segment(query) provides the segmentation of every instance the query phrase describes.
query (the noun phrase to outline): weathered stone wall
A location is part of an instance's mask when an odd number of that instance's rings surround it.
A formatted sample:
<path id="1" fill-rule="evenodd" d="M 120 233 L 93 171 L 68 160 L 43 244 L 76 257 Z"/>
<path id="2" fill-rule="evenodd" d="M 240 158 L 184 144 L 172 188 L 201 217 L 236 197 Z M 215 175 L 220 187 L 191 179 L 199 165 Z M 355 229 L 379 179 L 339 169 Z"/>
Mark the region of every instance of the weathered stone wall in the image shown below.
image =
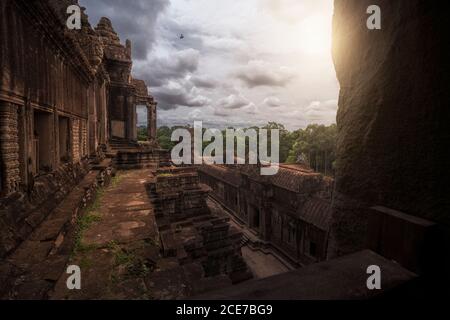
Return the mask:
<path id="1" fill-rule="evenodd" d="M 136 136 L 135 99 L 136 89 L 131 82 L 131 45 L 128 41 L 126 46 L 122 46 L 108 19 L 103 19 L 96 31 L 91 27 L 86 14 L 82 13 L 82 30 L 70 30 L 66 29 L 67 7 L 72 4 L 78 4 L 78 0 L 45 0 L 39 1 L 17 0 L 5 0 L 0 2 L 0 204 L 0 258 L 26 238 L 88 171 L 87 160 L 89 155 L 90 165 L 101 163 L 104 158 L 100 149 L 106 152 L 110 137 L 111 119 L 115 119 L 116 114 L 109 115 L 107 101 L 112 102 L 109 106 L 125 123 L 126 139 L 135 140 Z M 140 154 L 137 161 L 147 164 L 160 162 L 158 155 L 150 152 Z M 146 90 L 141 90 L 140 100 L 153 101 Z M 138 81 L 140 86 L 147 87 L 144 81 Z"/>
<path id="2" fill-rule="evenodd" d="M 376 205 L 392 208 L 446 225 L 450 224 L 450 202 L 448 142 L 450 138 L 449 114 L 450 96 L 448 88 L 450 73 L 449 55 L 450 48 L 447 12 L 436 2 L 419 0 L 335 0 L 335 12 L 333 24 L 334 41 L 333 54 L 338 78 L 341 87 L 337 120 L 339 133 L 337 157 L 335 207 L 329 250 L 330 257 L 355 251 L 363 247 L 367 223 L 366 208 Z M 366 26 L 368 5 L 377 5 L 381 8 L 382 30 L 369 30 Z"/>
<path id="3" fill-rule="evenodd" d="M 61 19 L 60 13 L 65 17 L 67 6 L 78 2 L 74 0 L 57 1 L 53 0 L 42 1 L 6 0 L 0 3 L 0 173 L 1 180 L 0 199 L 0 258 L 12 250 L 32 232 L 85 175 L 88 170 L 87 163 L 79 161 L 87 154 L 87 131 L 86 122 L 88 115 L 87 101 L 89 84 L 96 70 L 87 57 L 88 50 L 84 51 L 84 40 L 88 40 L 87 47 L 91 48 L 96 39 L 87 36 L 88 31 L 70 33 L 65 31 L 65 19 Z M 73 163 L 64 164 L 60 161 L 59 120 L 60 116 L 68 120 L 67 138 L 71 138 L 67 145 L 68 157 Z M 38 161 L 46 169 L 41 170 L 37 165 Z M 87 26 L 83 20 L 83 27 Z"/>
<path id="4" fill-rule="evenodd" d="M 76 185 L 77 185 L 88 171 L 87 162 L 75 165 L 69 164 L 62 166 L 57 170 L 49 174 L 41 176 L 34 181 L 34 185 L 32 191 L 28 194 L 20 192 L 13 193 L 7 197 L 0 198 L 0 258 L 3 257 L 12 250 L 31 233 L 64 198 L 72 189 Z"/>
<path id="5" fill-rule="evenodd" d="M 54 19 L 53 12 L 47 1 L 38 2 L 5 0 L 1 2 L 0 13 L 0 18 L 2 22 L 0 63 L 2 71 L 0 77 L 0 94 L 8 92 L 9 98 L 22 102 L 27 97 L 33 104 L 51 108 L 56 105 L 59 109 L 77 116 L 87 118 L 87 111 L 85 104 L 87 97 L 86 83 L 89 78 L 86 70 L 88 66 L 81 57 L 76 57 L 81 51 L 70 38 L 65 37 L 63 27 L 58 20 Z"/>

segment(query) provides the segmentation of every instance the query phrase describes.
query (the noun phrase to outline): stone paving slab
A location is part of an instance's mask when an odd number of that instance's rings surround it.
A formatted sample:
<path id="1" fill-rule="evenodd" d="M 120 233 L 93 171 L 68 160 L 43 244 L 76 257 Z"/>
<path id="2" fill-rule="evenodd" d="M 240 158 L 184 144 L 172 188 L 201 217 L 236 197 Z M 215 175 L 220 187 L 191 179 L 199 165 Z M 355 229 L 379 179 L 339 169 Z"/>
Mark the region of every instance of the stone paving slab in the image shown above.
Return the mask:
<path id="1" fill-rule="evenodd" d="M 2 285 L 0 288 L 2 298 L 11 299 L 44 299 L 48 297 L 47 294 L 52 288 L 65 269 L 66 264 L 69 258 L 70 252 L 59 247 L 64 244 L 64 240 L 82 205 L 87 202 L 87 198 L 97 185 L 97 179 L 98 171 L 90 171 L 83 179 L 45 219 L 40 223 L 29 237 L 19 245 L 15 251 L 8 257 L 6 263 L 2 266 L 9 275 L 2 280 Z M 6 268 L 11 265 L 13 268 Z"/>
<path id="2" fill-rule="evenodd" d="M 82 249 L 75 254 L 70 263 L 80 266 L 82 275 L 82 290 L 67 290 L 66 283 L 68 275 L 62 275 L 50 297 L 54 299 L 151 299 L 152 295 L 148 291 L 144 282 L 145 275 L 153 271 L 154 266 L 160 258 L 159 237 L 153 213 L 153 208 L 147 194 L 146 185 L 154 179 L 150 169 L 123 171 L 117 173 L 117 181 L 103 191 L 97 207 L 92 212 L 97 218 L 82 235 L 80 240 Z"/>

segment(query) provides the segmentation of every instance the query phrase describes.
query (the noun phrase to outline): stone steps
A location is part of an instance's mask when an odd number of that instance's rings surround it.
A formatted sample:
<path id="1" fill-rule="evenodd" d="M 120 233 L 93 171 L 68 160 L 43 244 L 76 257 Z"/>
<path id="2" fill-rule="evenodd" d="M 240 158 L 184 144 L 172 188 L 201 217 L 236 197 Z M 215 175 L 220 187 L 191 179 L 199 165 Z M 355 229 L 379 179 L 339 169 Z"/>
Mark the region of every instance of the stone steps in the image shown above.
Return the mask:
<path id="1" fill-rule="evenodd" d="M 250 241 L 250 240 L 243 232 L 241 242 L 240 241 L 240 246 L 243 247 L 247 245 Z"/>

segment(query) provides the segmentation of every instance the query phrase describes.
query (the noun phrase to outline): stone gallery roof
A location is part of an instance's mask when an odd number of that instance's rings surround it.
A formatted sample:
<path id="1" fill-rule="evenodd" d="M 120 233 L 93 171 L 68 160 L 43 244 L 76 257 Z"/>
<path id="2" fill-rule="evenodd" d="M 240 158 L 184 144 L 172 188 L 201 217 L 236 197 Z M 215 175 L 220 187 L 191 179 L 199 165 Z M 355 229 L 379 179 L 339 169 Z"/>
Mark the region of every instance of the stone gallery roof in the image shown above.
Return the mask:
<path id="1" fill-rule="evenodd" d="M 281 188 L 297 193 L 305 193 L 305 189 L 308 193 L 311 191 L 316 191 L 320 190 L 323 179 L 323 176 L 319 173 L 314 172 L 312 169 L 304 165 L 298 164 L 280 164 L 278 173 L 272 176 L 261 176 L 261 168 L 256 165 L 243 165 L 238 167 L 241 173 L 246 175 L 251 179 L 263 183 L 268 183 Z"/>
<path id="2" fill-rule="evenodd" d="M 331 203 L 325 200 L 318 198 L 310 198 L 305 204 L 298 212 L 298 217 L 304 221 L 322 230 L 327 231 L 329 230 L 331 219 Z"/>
<path id="3" fill-rule="evenodd" d="M 320 173 L 316 173 L 311 170 L 304 169 L 303 167 L 297 167 L 294 165 L 281 165 L 277 174 L 269 178 L 272 184 L 278 187 L 286 189 L 293 192 L 300 193 L 304 193 L 306 189 L 308 191 L 318 191 L 320 187 L 323 178 Z"/>
<path id="4" fill-rule="evenodd" d="M 311 169 L 302 165 L 287 165 L 281 164 L 277 174 L 272 176 L 261 176 L 259 167 L 255 165 L 238 165 L 234 166 L 218 165 L 205 165 L 199 166 L 199 170 L 211 175 L 223 181 L 236 186 L 240 185 L 241 181 L 242 181 L 241 174 L 247 175 L 252 179 L 262 183 L 268 183 L 281 188 L 297 193 L 315 193 L 325 188 L 324 179 L 321 174 L 315 172 Z"/>
<path id="5" fill-rule="evenodd" d="M 222 181 L 232 185 L 235 186 L 239 186 L 241 183 L 241 176 L 238 170 L 224 166 L 216 165 L 203 165 L 198 167 L 198 170 L 214 177 Z"/>

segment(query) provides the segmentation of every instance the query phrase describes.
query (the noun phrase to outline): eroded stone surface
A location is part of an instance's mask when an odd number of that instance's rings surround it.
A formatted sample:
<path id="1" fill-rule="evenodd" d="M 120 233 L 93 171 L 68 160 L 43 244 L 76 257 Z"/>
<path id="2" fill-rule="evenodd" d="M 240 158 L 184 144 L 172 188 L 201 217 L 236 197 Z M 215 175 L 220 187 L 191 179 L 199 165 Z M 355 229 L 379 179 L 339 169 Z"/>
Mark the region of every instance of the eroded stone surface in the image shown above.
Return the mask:
<path id="1" fill-rule="evenodd" d="M 109 167 L 103 170 L 90 172 L 64 199 L 57 208 L 52 211 L 42 223 L 38 224 L 27 240 L 23 241 L 5 260 L 0 263 L 0 268 L 5 275 L 1 279 L 0 298 L 7 299 L 48 299 L 48 294 L 62 274 L 64 273 L 74 245 L 74 235 L 75 223 L 83 209 L 94 200 L 96 191 L 100 187 L 99 183 L 105 179 L 104 171 L 112 172 Z"/>
<path id="2" fill-rule="evenodd" d="M 338 78 L 341 87 L 337 120 L 339 134 L 337 156 L 335 210 L 329 250 L 329 256 L 340 255 L 360 249 L 364 243 L 367 220 L 364 208 L 380 205 L 441 223 L 448 226 L 450 205 L 447 163 L 449 163 L 448 143 L 450 139 L 449 114 L 450 95 L 447 88 L 450 75 L 449 65 L 447 60 L 450 52 L 446 12 L 431 2 L 416 0 L 391 1 L 387 0 L 336 0 L 333 26 L 334 40 L 333 54 Z M 379 5 L 382 13 L 382 29 L 371 31 L 366 28 L 366 9 L 371 5 Z"/>

